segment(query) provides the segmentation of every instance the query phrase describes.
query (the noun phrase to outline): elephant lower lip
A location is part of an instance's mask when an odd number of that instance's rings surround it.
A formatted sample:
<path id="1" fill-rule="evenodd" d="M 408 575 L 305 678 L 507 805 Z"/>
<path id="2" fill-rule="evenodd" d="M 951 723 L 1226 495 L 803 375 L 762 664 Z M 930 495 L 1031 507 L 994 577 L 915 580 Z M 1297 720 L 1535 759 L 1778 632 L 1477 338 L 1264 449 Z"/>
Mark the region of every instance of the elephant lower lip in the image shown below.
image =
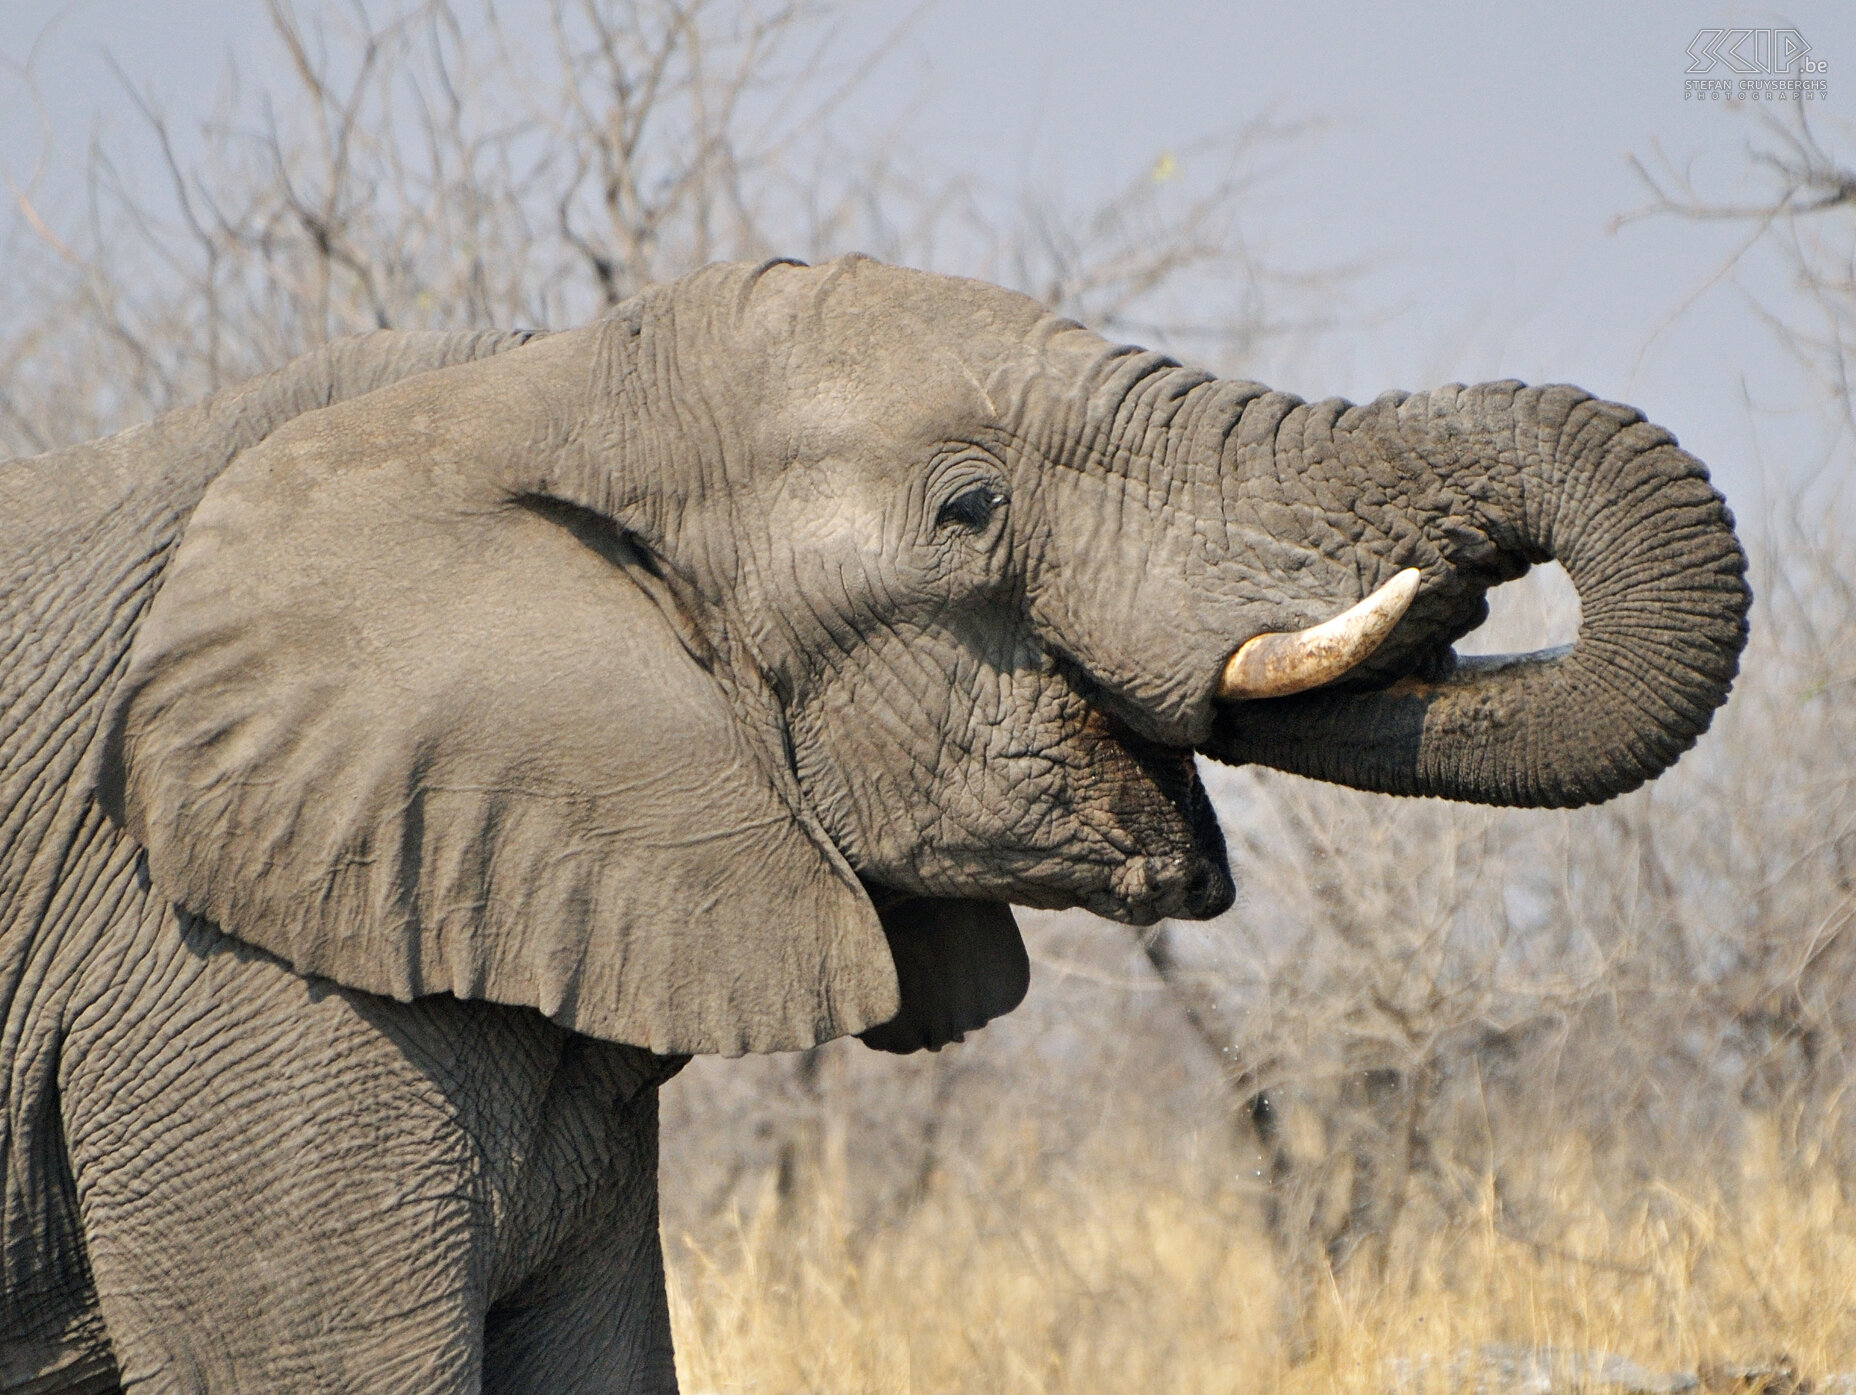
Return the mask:
<path id="1" fill-rule="evenodd" d="M 1204 857 L 1175 855 L 1131 858 L 1114 873 L 1109 890 L 1095 899 L 1087 908 L 1108 918 L 1136 925 L 1146 925 L 1165 918 L 1206 919 L 1221 913 L 1232 904 L 1236 892 L 1228 871 L 1220 864 Z"/>

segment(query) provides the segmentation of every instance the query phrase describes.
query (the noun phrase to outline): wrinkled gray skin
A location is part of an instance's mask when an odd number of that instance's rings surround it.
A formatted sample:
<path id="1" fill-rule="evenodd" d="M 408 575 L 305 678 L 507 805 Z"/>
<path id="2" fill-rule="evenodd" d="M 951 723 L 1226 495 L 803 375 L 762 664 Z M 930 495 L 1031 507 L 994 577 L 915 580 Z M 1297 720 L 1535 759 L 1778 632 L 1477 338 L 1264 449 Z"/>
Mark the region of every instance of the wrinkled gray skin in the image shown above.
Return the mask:
<path id="1" fill-rule="evenodd" d="M 1502 384 L 1316 405 L 1109 344 L 1014 293 L 851 259 L 820 268 L 718 266 L 646 292 L 586 329 L 550 336 L 380 334 L 331 346 L 274 375 L 106 441 L 0 467 L 0 1099 L 0 1389 L 662 1391 L 674 1386 L 655 1223 L 655 1087 L 688 1052 L 787 1050 L 851 1032 L 894 1051 L 938 1046 L 1017 1003 L 1027 964 L 1006 904 L 1082 906 L 1135 924 L 1223 911 L 1232 881 L 1192 755 L 1262 763 L 1371 789 L 1501 803 L 1571 806 L 1637 786 L 1691 745 L 1727 692 L 1745 636 L 1744 559 L 1702 467 L 1634 413 L 1568 388 Z M 1321 622 L 1410 565 L 1424 588 L 1388 643 L 1344 680 L 1306 696 L 1223 706 L 1212 697 L 1224 659 L 1248 637 Z M 1453 665 L 1449 644 L 1485 616 L 1484 591 L 1550 557 L 1563 561 L 1583 598 L 1578 646 L 1495 669 Z"/>

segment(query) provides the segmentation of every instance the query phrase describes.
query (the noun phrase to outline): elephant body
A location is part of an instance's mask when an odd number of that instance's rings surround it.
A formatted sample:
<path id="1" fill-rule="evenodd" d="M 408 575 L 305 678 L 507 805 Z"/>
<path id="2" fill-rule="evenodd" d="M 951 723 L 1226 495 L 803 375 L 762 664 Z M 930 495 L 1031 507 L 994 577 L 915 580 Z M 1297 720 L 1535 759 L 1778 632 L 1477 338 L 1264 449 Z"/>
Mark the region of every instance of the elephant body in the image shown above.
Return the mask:
<path id="1" fill-rule="evenodd" d="M 852 1032 L 880 1050 L 936 1049 L 1017 1005 L 1029 967 L 1007 903 L 1083 907 L 1136 924 L 1226 910 L 1233 882 L 1195 758 L 1261 763 L 1391 793 L 1549 806 L 1601 800 L 1657 774 L 1696 739 L 1727 692 L 1745 636 L 1744 558 L 1703 468 L 1629 408 L 1515 383 L 1316 405 L 1107 343 L 1008 291 L 853 259 L 706 268 L 561 335 L 382 333 L 328 346 L 277 373 L 107 440 L 0 468 L 0 1390 L 675 1390 L 656 1221 L 656 1088 L 690 1053 L 792 1050 Z M 1561 556 L 1586 608 L 1571 651 L 1457 665 L 1449 645 L 1486 615 L 1485 590 Z M 1366 609 L 1373 638 L 1337 649 L 1325 617 Z M 1274 688 L 1248 689 L 1231 676 L 1264 636 Z"/>

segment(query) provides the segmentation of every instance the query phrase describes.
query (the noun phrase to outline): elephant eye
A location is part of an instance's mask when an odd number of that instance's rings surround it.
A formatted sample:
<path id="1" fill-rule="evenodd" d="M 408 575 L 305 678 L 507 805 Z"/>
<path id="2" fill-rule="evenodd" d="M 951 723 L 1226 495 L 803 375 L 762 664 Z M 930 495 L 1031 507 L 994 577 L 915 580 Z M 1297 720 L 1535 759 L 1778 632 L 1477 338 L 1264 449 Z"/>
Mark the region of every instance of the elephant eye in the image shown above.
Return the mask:
<path id="1" fill-rule="evenodd" d="M 936 520 L 937 527 L 958 526 L 972 532 L 979 532 L 987 526 L 997 508 L 1005 502 L 1004 496 L 991 486 L 983 485 L 966 489 L 942 505 Z"/>

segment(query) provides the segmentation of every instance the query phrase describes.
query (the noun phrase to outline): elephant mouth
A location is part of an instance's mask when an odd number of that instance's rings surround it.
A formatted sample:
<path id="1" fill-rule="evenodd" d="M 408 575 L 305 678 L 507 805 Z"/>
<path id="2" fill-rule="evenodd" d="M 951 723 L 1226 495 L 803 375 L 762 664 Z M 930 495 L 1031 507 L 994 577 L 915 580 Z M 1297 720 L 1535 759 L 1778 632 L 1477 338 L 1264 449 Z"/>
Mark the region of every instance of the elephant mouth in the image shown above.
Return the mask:
<path id="1" fill-rule="evenodd" d="M 1114 705 L 1088 675 L 1072 674 L 1076 686 L 1093 700 L 1087 724 L 1108 786 L 1107 806 L 1128 850 L 1096 887 L 1050 904 L 1077 905 L 1104 917 L 1140 927 L 1166 918 L 1209 919 L 1228 909 L 1236 898 L 1218 817 L 1198 776 L 1193 749 L 1150 740 L 1114 714 Z M 1214 696 L 1227 711 L 1241 710 L 1242 704 L 1295 697 L 1343 679 L 1371 658 L 1399 625 L 1420 589 L 1422 573 L 1406 567 L 1358 603 L 1330 619 L 1298 631 L 1258 634 L 1236 647 L 1218 674 Z"/>
<path id="2" fill-rule="evenodd" d="M 1142 734 L 1137 721 L 1081 664 L 1059 661 L 1066 681 L 1087 706 L 1075 739 L 1073 803 L 1093 829 L 1095 851 L 1052 879 L 1048 860 L 999 898 L 1045 909 L 1079 907 L 1112 920 L 1143 927 L 1165 918 L 1209 919 L 1233 905 L 1235 891 L 1219 821 L 1198 775 L 1195 749 Z M 1406 567 L 1364 599 L 1331 619 L 1298 631 L 1257 634 L 1238 646 L 1220 670 L 1214 695 L 1227 712 L 1309 692 L 1346 677 L 1373 655 L 1397 627 L 1420 589 L 1421 572 Z M 881 910 L 911 894 L 866 876 L 865 885 Z"/>
<path id="3" fill-rule="evenodd" d="M 1226 911 L 1236 898 L 1221 827 L 1198 773 L 1194 750 L 1151 742 L 1115 719 L 1098 714 L 1090 724 L 1097 732 L 1108 785 L 1107 812 L 1119 829 L 1126 854 L 1108 869 L 1104 882 L 1080 898 L 1080 905 L 1094 913 L 1129 924 L 1146 925 L 1165 918 L 1206 919 Z"/>

